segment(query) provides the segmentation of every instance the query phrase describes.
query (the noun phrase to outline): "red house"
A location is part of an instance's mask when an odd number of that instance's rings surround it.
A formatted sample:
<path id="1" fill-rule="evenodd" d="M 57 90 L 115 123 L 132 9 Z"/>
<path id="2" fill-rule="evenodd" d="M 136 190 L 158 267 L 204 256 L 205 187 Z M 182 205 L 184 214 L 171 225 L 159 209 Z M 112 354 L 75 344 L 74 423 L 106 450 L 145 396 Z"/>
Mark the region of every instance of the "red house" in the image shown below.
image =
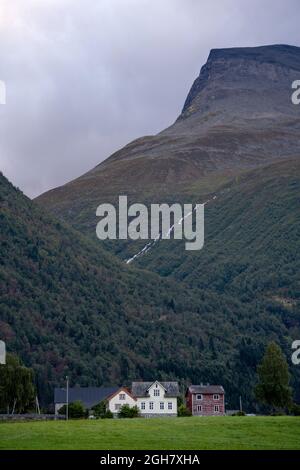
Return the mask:
<path id="1" fill-rule="evenodd" d="M 186 396 L 186 404 L 194 416 L 219 416 L 225 414 L 225 392 L 223 387 L 219 385 L 202 385 L 192 385 L 187 388 L 185 398 Z"/>

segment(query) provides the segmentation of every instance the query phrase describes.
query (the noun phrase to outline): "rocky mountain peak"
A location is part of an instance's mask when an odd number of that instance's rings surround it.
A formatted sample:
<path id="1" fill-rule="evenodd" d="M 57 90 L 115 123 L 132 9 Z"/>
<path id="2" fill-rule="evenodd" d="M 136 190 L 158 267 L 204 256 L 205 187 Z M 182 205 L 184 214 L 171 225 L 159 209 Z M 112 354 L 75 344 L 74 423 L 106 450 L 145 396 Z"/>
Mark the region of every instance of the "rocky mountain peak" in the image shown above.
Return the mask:
<path id="1" fill-rule="evenodd" d="M 202 68 L 187 97 L 179 120 L 185 119 L 195 114 L 205 115 L 209 118 L 226 114 L 226 118 L 240 118 L 277 117 L 278 113 L 287 114 L 294 114 L 296 110 L 291 104 L 290 99 L 292 82 L 300 77 L 300 47 L 285 45 L 272 45 L 257 47 L 218 49 L 212 49 L 206 63 Z"/>

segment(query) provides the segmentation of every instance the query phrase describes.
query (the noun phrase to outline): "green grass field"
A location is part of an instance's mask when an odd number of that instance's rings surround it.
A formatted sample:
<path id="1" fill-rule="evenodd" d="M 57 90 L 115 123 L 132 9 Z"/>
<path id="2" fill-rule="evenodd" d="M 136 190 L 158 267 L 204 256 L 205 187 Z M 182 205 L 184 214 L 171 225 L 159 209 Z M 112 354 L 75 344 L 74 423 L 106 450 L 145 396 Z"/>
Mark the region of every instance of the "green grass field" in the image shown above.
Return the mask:
<path id="1" fill-rule="evenodd" d="M 162 419 L 100 420 L 93 421 L 83 420 L 75 421 L 21 422 L 0 423 L 0 449 L 41 449 L 46 450 L 50 449 L 115 450 L 132 450 L 136 449 L 153 450 L 173 450 L 236 449 L 300 449 L 300 418 L 296 417 L 224 417 L 202 418 L 194 418 Z"/>

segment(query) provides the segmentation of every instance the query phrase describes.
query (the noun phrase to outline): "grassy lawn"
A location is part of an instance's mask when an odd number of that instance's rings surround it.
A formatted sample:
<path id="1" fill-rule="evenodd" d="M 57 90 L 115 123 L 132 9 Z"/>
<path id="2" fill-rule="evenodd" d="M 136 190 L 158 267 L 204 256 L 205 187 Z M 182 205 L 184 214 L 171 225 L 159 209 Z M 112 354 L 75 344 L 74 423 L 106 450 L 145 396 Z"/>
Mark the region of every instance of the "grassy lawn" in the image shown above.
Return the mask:
<path id="1" fill-rule="evenodd" d="M 296 417 L 222 417 L 204 418 L 192 417 L 194 418 L 162 419 L 102 420 L 91 421 L 85 420 L 74 421 L 22 422 L 0 423 L 0 449 L 86 449 L 102 450 L 125 449 L 129 450 L 138 449 L 168 450 L 177 449 L 183 450 L 222 449 L 300 449 L 300 418 Z"/>

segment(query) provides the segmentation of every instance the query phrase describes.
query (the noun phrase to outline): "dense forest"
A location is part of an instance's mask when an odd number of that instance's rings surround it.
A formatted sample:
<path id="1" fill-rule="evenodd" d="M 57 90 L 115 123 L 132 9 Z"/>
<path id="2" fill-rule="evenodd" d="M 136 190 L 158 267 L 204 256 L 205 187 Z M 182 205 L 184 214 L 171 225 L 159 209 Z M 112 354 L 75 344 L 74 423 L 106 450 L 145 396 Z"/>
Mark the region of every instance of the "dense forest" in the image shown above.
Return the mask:
<path id="1" fill-rule="evenodd" d="M 256 186 L 257 176 L 233 184 L 232 188 L 224 188 L 225 197 L 209 209 L 208 226 L 207 249 L 197 255 L 188 255 L 172 242 L 161 243 L 141 261 L 143 267 L 128 266 L 114 255 L 107 252 L 100 242 L 83 235 L 44 211 L 15 188 L 1 174 L 0 181 L 1 266 L 0 271 L 0 336 L 6 341 L 8 350 L 18 354 L 26 364 L 34 369 L 40 400 L 45 403 L 51 403 L 53 387 L 62 383 L 67 373 L 73 385 L 129 384 L 132 379 L 178 379 L 182 387 L 189 382 L 221 383 L 226 390 L 228 407 L 236 408 L 241 394 L 248 409 L 255 409 L 254 390 L 257 363 L 261 360 L 266 344 L 271 340 L 278 342 L 289 358 L 292 339 L 300 335 L 297 282 L 299 255 L 296 216 L 298 209 L 299 180 L 295 168 L 285 176 L 282 169 L 274 172 L 272 177 L 260 178 L 260 188 Z M 261 247 L 256 254 L 251 247 L 251 240 L 261 232 Z M 299 386 L 300 380 L 298 369 L 294 367 L 291 371 L 293 384 Z M 251 211 L 262 216 L 251 230 Z M 274 198 L 274 191 L 280 179 L 281 199 Z M 275 230 L 284 222 L 285 232 Z M 261 224 L 267 225 L 269 238 Z M 236 224 L 246 229 L 238 232 Z M 241 194 L 240 183 L 245 189 Z"/>

